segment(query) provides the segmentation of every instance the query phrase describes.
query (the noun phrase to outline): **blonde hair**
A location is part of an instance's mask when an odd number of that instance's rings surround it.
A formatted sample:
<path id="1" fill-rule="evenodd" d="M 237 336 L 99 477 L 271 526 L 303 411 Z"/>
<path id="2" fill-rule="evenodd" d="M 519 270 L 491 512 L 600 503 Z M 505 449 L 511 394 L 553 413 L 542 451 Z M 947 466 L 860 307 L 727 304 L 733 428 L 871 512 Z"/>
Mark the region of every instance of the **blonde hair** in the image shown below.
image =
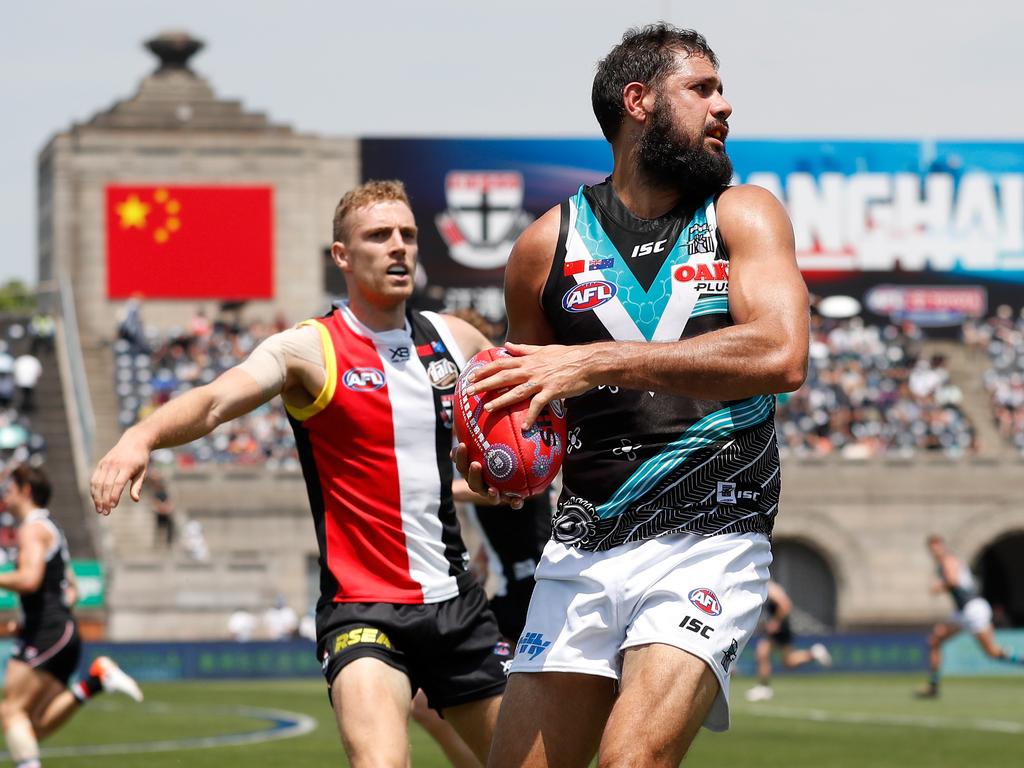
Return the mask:
<path id="1" fill-rule="evenodd" d="M 365 207 L 378 202 L 393 201 L 401 202 L 412 208 L 406 191 L 403 182 L 399 180 L 370 180 L 348 191 L 340 200 L 336 207 L 333 219 L 333 241 L 344 241 L 348 235 L 347 224 L 346 220 L 350 213 L 357 209 Z"/>

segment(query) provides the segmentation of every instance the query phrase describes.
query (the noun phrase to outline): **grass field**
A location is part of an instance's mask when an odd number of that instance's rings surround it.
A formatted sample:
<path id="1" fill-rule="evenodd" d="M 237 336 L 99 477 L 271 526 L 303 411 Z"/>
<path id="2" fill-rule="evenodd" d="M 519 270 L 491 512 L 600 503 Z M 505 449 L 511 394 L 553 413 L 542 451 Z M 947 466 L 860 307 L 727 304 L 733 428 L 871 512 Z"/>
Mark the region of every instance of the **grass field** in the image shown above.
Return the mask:
<path id="1" fill-rule="evenodd" d="M 1016 679 L 951 679 L 945 682 L 941 700 L 917 702 L 910 695 L 920 676 L 804 676 L 778 677 L 772 702 L 749 704 L 742 695 L 752 681 L 736 680 L 733 692 L 734 727 L 728 734 L 700 734 L 685 765 L 702 766 L 813 768 L 951 767 L 986 768 L 1024 765 L 1024 684 Z M 345 765 L 322 682 L 311 680 L 288 681 L 149 684 L 146 688 L 147 701 L 139 706 L 119 697 L 101 697 L 84 709 L 63 731 L 45 744 L 44 765 L 89 768 L 240 766 L 246 768 Z M 446 765 L 443 755 L 423 733 L 413 728 L 413 765 L 422 768 Z M 302 734 L 271 741 L 225 745 L 219 739 L 263 739 L 271 729 L 290 726 Z"/>

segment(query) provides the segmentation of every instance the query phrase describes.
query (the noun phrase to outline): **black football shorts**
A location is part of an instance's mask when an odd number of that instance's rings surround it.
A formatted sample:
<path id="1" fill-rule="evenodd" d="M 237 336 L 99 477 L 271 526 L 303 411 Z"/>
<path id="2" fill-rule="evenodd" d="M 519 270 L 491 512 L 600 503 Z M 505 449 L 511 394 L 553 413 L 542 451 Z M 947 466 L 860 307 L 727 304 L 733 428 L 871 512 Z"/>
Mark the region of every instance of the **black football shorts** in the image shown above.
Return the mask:
<path id="1" fill-rule="evenodd" d="M 335 603 L 321 609 L 317 616 L 318 634 L 317 653 L 329 688 L 342 668 L 353 660 L 364 657 L 376 658 L 406 674 L 410 679 L 413 691 L 423 689 L 431 707 L 438 711 L 503 693 L 506 681 L 504 662 L 511 660 L 511 648 L 502 639 L 482 588 L 474 584 L 469 592 L 443 602 L 429 604 Z"/>
<path id="2" fill-rule="evenodd" d="M 56 624 L 35 628 L 19 635 L 14 646 L 12 657 L 27 664 L 34 669 L 44 671 L 50 674 L 65 685 L 77 669 L 81 655 L 81 642 L 77 627 L 73 620 L 68 620 L 63 624 Z"/>

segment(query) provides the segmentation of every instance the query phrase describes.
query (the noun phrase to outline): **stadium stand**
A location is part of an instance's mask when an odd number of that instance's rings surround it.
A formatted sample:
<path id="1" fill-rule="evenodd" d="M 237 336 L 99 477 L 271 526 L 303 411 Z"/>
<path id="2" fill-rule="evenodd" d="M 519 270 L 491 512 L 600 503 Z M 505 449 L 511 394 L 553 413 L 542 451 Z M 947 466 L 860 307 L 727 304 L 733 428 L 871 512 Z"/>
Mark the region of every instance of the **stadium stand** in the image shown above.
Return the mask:
<path id="1" fill-rule="evenodd" d="M 54 485 L 54 498 L 51 511 L 65 532 L 71 552 L 79 559 L 95 558 L 96 551 L 89 527 L 83 523 L 82 500 L 75 475 L 73 449 L 70 439 L 66 395 L 59 371 L 55 346 L 52 342 L 52 335 L 34 333 L 34 328 L 51 328 L 44 320 L 27 317 L 7 317 L 0 320 L 0 395 L 11 386 L 11 396 L 0 407 L 0 456 L 9 466 L 21 462 L 45 463 Z M 26 396 L 16 382 L 18 361 L 24 354 L 38 359 L 40 372 L 31 393 L 31 406 L 26 408 Z M 29 370 L 35 365 L 23 359 L 22 364 Z"/>
<path id="2" fill-rule="evenodd" d="M 984 320 L 964 324 L 964 340 L 968 347 L 984 353 L 988 366 L 981 376 L 990 403 L 992 417 L 1001 437 L 1019 453 L 1024 454 L 1024 314 L 1014 319 L 1011 308 L 1003 306 L 998 309 L 995 315 Z"/>
<path id="3" fill-rule="evenodd" d="M 910 325 L 870 326 L 858 319 L 834 320 L 813 316 L 808 379 L 799 391 L 779 398 L 778 421 L 780 448 L 786 453 L 797 456 L 838 454 L 847 458 L 863 458 L 887 454 L 911 455 L 922 450 L 956 456 L 976 450 L 973 424 L 961 408 L 964 393 L 952 379 L 945 355 L 927 353 L 921 332 Z"/>
<path id="4" fill-rule="evenodd" d="M 144 341 L 122 334 L 113 347 L 115 386 L 118 398 L 118 422 L 125 429 L 171 398 L 193 387 L 208 383 L 224 371 L 244 359 L 263 338 L 281 327 L 280 320 L 270 325 L 255 322 L 242 326 L 219 321 L 210 323 L 202 313 L 197 313 L 186 329 L 173 329 L 165 334 L 147 333 Z M 201 464 L 265 465 L 269 467 L 298 471 L 298 463 L 291 431 L 281 404 L 275 400 L 242 418 L 221 427 L 207 437 L 172 451 L 161 451 L 154 458 L 159 463 L 174 463 L 181 469 Z"/>

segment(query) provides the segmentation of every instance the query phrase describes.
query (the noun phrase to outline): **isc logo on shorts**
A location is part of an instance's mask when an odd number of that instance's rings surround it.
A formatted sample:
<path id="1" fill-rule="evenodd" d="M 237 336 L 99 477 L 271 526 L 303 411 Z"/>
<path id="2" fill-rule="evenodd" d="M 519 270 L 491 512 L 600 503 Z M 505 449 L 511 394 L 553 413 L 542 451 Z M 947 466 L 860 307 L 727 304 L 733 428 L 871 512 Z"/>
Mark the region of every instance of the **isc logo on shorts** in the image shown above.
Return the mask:
<path id="1" fill-rule="evenodd" d="M 350 390 L 358 392 L 365 392 L 379 390 L 384 386 L 385 382 L 384 373 L 379 369 L 367 367 L 356 367 L 348 370 L 343 374 L 342 381 L 344 386 Z"/>
<path id="2" fill-rule="evenodd" d="M 698 588 L 693 590 L 689 593 L 688 598 L 693 605 L 706 614 L 712 616 L 717 616 L 721 614 L 722 610 L 721 605 L 715 593 L 711 590 L 707 588 Z"/>
<path id="3" fill-rule="evenodd" d="M 571 287 L 564 295 L 562 301 L 563 308 L 570 312 L 582 312 L 594 309 L 610 300 L 615 296 L 617 289 L 615 285 L 606 281 L 590 281 Z"/>

